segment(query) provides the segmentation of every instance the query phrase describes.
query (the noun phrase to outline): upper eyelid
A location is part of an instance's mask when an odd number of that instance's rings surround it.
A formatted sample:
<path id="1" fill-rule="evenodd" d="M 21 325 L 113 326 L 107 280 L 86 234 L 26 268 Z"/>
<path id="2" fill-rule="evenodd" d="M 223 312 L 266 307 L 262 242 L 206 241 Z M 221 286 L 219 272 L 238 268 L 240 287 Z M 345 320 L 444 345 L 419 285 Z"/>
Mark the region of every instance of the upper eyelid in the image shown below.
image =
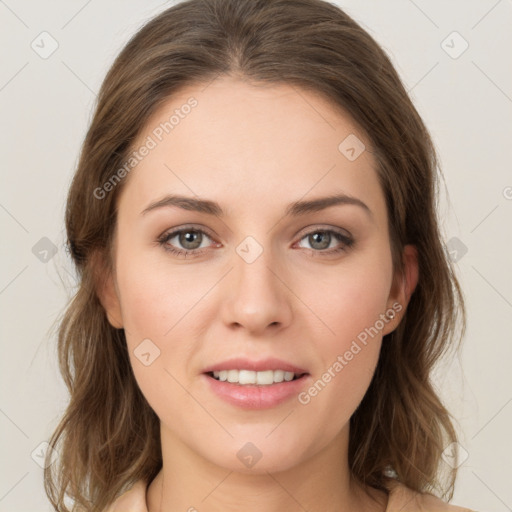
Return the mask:
<path id="1" fill-rule="evenodd" d="M 213 235 L 207 228 L 203 227 L 199 227 L 192 225 L 188 225 L 190 226 L 185 225 L 184 227 L 175 228 L 177 229 L 172 228 L 163 232 L 161 236 L 162 237 L 167 237 L 173 235 L 175 235 L 188 230 L 191 231 L 196 231 L 201 232 L 213 239 L 214 237 Z"/>
<path id="2" fill-rule="evenodd" d="M 335 233 L 343 235 L 352 238 L 352 234 L 347 230 L 343 228 L 339 227 L 330 226 L 326 226 L 314 224 L 301 229 L 299 233 L 304 232 L 303 236 L 319 231 L 335 232 Z"/>

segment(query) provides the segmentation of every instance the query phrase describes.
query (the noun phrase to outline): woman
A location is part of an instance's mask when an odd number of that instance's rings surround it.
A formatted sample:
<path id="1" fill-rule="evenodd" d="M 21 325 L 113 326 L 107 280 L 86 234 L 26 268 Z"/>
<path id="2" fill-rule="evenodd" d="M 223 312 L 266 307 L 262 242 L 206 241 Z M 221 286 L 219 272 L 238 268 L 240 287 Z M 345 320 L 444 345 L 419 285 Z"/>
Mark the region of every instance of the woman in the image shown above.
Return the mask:
<path id="1" fill-rule="evenodd" d="M 385 53 L 369 35 L 340 9 L 321 0 L 188 0 L 166 10 L 141 29 L 121 52 L 105 79 L 68 198 L 66 224 L 70 252 L 80 273 L 80 288 L 63 319 L 59 336 L 60 367 L 72 396 L 68 408 L 50 443 L 61 459 L 45 471 L 46 491 L 56 511 L 67 511 L 65 499 L 72 498 L 76 510 L 112 511 L 239 510 L 379 511 L 460 510 L 441 501 L 452 496 L 456 471 L 440 457 L 458 446 L 450 417 L 430 383 L 430 372 L 441 355 L 456 342 L 456 318 L 464 319 L 463 296 L 444 251 L 435 211 L 437 162 L 431 138 Z"/>

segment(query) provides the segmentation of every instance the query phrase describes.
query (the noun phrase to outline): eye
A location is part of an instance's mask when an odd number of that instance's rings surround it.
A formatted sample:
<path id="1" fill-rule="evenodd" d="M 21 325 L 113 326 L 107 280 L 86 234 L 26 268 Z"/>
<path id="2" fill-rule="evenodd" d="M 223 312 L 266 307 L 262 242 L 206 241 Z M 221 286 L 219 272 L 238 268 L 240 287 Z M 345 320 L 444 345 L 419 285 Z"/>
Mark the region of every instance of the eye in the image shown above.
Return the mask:
<path id="1" fill-rule="evenodd" d="M 165 233 L 158 238 L 158 242 L 166 251 L 178 256 L 197 256 L 203 254 L 209 247 L 222 245 L 213 240 L 213 239 L 205 230 L 194 227 L 182 227 L 182 228 Z M 303 236 L 298 243 L 299 247 L 309 250 L 312 255 L 333 255 L 347 250 L 352 247 L 354 241 L 350 236 L 332 229 L 317 229 Z M 304 247 L 301 243 L 305 240 L 310 247 Z"/>
<path id="2" fill-rule="evenodd" d="M 183 228 L 169 232 L 164 233 L 161 237 L 158 238 L 158 243 L 168 252 L 181 256 L 193 255 L 203 254 L 203 249 L 208 247 L 212 244 L 202 243 L 212 239 L 204 230 L 190 227 L 191 228 Z"/>
<path id="3" fill-rule="evenodd" d="M 299 241 L 299 247 L 304 247 L 300 244 L 304 239 L 311 246 L 303 248 L 309 249 L 314 253 L 329 254 L 333 254 L 345 251 L 353 245 L 354 241 L 351 237 L 335 230 L 329 229 L 318 229 L 307 234 Z"/>

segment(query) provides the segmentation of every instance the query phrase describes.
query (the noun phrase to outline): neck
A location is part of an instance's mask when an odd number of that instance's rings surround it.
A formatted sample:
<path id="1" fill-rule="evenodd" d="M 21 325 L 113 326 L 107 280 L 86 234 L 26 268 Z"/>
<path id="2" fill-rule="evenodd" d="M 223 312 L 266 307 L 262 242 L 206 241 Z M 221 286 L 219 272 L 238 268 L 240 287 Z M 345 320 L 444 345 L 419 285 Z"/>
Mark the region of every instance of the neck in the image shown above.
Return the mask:
<path id="1" fill-rule="evenodd" d="M 365 489 L 351 477 L 348 465 L 348 425 L 332 443 L 297 465 L 283 470 L 261 470 L 248 473 L 221 467 L 200 456 L 162 427 L 161 431 L 163 468 L 150 485 L 147 492 L 148 512 L 238 512 L 242 504 L 245 512 L 267 511 L 278 512 L 285 510 L 292 512 L 333 512 L 346 511 L 385 512 L 387 495 L 374 489 Z"/>

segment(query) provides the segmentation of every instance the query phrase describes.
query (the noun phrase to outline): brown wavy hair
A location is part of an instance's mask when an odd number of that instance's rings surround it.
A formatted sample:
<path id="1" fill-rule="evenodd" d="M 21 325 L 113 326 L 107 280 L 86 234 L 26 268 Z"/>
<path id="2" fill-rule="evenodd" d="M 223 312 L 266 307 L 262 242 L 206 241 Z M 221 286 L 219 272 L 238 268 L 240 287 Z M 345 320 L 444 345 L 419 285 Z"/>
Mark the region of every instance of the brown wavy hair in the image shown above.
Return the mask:
<path id="1" fill-rule="evenodd" d="M 49 443 L 59 454 L 57 461 L 45 470 L 45 490 L 56 511 L 84 510 L 101 511 L 140 478 L 150 483 L 162 467 L 158 417 L 145 400 L 135 380 L 129 360 L 124 330 L 111 327 L 97 293 L 103 269 L 112 269 L 112 238 L 116 222 L 116 200 L 128 178 L 123 179 L 102 200 L 95 194 L 125 162 L 140 131 L 162 103 L 184 86 L 209 83 L 219 76 L 231 75 L 252 83 L 286 84 L 318 93 L 350 115 L 371 142 L 376 169 L 387 203 L 394 272 L 403 271 L 402 251 L 405 244 L 414 244 L 418 250 L 419 280 L 400 326 L 384 338 L 375 375 L 365 396 L 350 420 L 349 463 L 352 473 L 361 483 L 385 491 L 390 472 L 411 489 L 452 498 L 456 472 L 441 461 L 442 450 L 457 439 L 450 414 L 441 402 L 430 377 L 437 360 L 458 345 L 465 332 L 466 319 L 463 295 L 443 244 L 437 216 L 440 171 L 433 142 L 388 56 L 367 32 L 338 7 L 322 0 L 188 0 L 172 6 L 145 24 L 117 56 L 102 85 L 69 192 L 66 213 L 67 247 L 78 271 L 78 290 L 59 322 L 58 349 L 60 369 L 70 394 L 70 402 Z M 70 510 L 64 502 L 70 499 L 74 502 Z"/>

